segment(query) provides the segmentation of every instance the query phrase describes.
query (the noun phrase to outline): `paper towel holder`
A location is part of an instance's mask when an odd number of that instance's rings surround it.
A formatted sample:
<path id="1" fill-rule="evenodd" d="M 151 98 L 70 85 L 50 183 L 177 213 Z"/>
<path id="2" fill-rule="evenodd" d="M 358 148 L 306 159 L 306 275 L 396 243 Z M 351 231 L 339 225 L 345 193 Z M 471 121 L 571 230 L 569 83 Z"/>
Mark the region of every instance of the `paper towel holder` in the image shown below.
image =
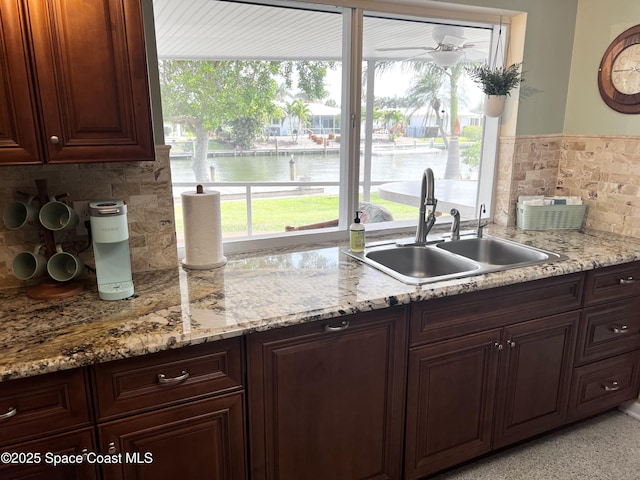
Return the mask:
<path id="1" fill-rule="evenodd" d="M 220 249 L 218 257 L 216 258 L 214 262 L 208 262 L 200 263 L 191 261 L 186 242 L 185 243 L 185 258 L 181 259 L 181 264 L 184 268 L 191 269 L 200 270 L 215 269 L 223 266 L 227 263 L 227 259 L 222 253 L 221 247 L 222 243 L 222 238 L 219 236 L 214 239 L 214 243 L 218 243 Z M 202 185 L 198 184 L 196 187 L 196 197 L 201 194 L 204 196 L 205 192 Z M 187 232 L 187 221 L 184 216 L 186 213 L 186 209 L 183 204 L 183 223 L 185 226 L 185 237 Z M 192 190 L 191 194 L 186 193 L 186 195 L 194 195 Z M 219 192 L 208 192 L 211 193 L 215 193 L 219 196 Z M 218 232 L 220 232 L 220 225 L 218 224 Z M 218 213 L 218 221 L 219 223 L 219 211 Z M 183 194 L 183 203 L 184 199 L 185 194 Z M 218 204 L 218 210 L 219 208 L 219 202 Z"/>

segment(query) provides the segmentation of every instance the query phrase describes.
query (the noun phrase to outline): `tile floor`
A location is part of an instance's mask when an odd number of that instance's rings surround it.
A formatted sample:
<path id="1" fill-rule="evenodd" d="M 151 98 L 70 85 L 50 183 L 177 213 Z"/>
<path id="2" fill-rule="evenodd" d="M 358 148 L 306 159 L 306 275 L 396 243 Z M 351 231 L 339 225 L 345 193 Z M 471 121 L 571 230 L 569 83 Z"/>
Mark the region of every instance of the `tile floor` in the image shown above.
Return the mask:
<path id="1" fill-rule="evenodd" d="M 469 464 L 433 477 L 431 480 L 623 480 L 640 480 L 640 422 L 616 409 L 573 426 L 503 451 Z"/>

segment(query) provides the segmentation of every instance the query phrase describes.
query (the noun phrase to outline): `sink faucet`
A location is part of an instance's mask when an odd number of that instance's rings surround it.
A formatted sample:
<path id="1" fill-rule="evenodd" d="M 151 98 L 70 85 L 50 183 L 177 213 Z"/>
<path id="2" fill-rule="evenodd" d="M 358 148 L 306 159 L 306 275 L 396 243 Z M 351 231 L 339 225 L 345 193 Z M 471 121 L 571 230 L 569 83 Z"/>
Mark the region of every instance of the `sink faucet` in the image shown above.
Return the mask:
<path id="1" fill-rule="evenodd" d="M 483 228 L 488 225 L 488 222 L 482 223 L 482 214 L 487 212 L 486 211 L 485 205 L 484 203 L 480 205 L 478 216 L 477 231 L 477 238 L 482 238 L 483 236 Z"/>
<path id="2" fill-rule="evenodd" d="M 421 245 L 426 244 L 428 233 L 432 228 L 436 220 L 435 210 L 436 212 L 437 199 L 434 198 L 435 189 L 434 184 L 434 176 L 431 168 L 426 168 L 422 177 L 421 192 L 419 208 L 419 215 L 417 228 L 416 232 L 415 243 Z M 431 207 L 430 214 L 426 215 L 427 206 Z"/>
<path id="3" fill-rule="evenodd" d="M 453 218 L 451 229 L 451 240 L 456 241 L 460 239 L 460 212 L 454 208 L 449 211 Z"/>

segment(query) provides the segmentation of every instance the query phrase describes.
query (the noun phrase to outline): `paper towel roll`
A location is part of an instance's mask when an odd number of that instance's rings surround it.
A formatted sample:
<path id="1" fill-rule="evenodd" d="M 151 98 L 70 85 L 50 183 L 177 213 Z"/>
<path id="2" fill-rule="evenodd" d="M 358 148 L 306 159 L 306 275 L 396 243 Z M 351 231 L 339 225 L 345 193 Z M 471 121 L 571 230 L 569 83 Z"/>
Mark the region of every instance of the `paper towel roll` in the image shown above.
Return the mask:
<path id="1" fill-rule="evenodd" d="M 185 241 L 185 257 L 182 261 L 183 267 L 195 269 L 207 269 L 219 267 L 225 264 L 227 260 L 223 255 L 220 206 L 220 193 L 216 191 L 203 191 L 202 193 L 194 192 L 186 192 L 181 194 L 182 200 L 183 218 Z M 197 190 L 202 191 L 201 186 Z"/>

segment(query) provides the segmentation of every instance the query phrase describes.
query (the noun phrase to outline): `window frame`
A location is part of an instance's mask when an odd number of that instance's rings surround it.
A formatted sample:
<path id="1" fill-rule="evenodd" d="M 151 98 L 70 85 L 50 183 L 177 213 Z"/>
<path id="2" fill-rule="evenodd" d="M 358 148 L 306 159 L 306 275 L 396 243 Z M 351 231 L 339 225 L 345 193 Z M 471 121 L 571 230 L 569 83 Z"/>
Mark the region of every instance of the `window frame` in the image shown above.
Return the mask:
<path id="1" fill-rule="evenodd" d="M 361 116 L 363 26 L 365 15 L 383 16 L 396 19 L 417 19 L 429 22 L 437 20 L 471 26 L 493 27 L 491 52 L 496 52 L 498 17 L 492 10 L 475 8 L 467 10 L 425 7 L 400 3 L 381 5 L 377 2 L 355 0 L 309 1 L 269 1 L 255 0 L 248 2 L 233 0 L 220 0 L 235 3 L 253 3 L 259 5 L 340 12 L 343 20 L 342 51 L 342 88 L 341 117 L 350 121 L 341 121 L 341 134 L 345 148 L 340 149 L 339 210 L 338 226 L 322 229 L 273 234 L 263 234 L 241 238 L 223 239 L 225 253 L 238 253 L 278 247 L 344 241 L 348 238 L 348 228 L 359 202 L 360 183 L 359 179 Z M 487 212 L 491 212 L 497 168 L 497 160 L 500 119 L 485 117 L 483 123 L 482 155 L 478 180 L 477 205 L 485 203 Z M 369 240 L 384 235 L 411 236 L 415 230 L 416 221 L 396 221 L 391 225 L 367 224 L 367 233 Z M 509 30 L 509 22 L 499 16 L 501 28 Z M 504 62 L 505 52 L 500 52 L 497 62 Z M 440 218 L 437 223 L 448 223 L 445 219 Z M 503 38 L 509 37 L 502 31 Z"/>

